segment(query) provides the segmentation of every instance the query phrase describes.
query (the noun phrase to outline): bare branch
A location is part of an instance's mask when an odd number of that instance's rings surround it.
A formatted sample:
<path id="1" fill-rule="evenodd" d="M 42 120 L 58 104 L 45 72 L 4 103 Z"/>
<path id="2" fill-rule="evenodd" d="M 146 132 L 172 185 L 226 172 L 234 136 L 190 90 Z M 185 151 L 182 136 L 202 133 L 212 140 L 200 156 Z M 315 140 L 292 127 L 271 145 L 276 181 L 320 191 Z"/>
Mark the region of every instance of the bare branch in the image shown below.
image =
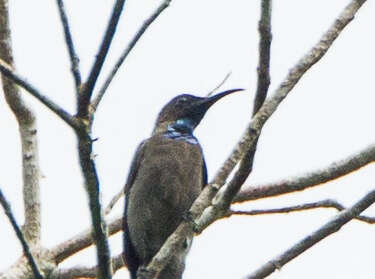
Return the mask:
<path id="1" fill-rule="evenodd" d="M 11 208 L 9 204 L 5 198 L 0 188 L 0 202 L 16 234 L 22 245 L 24 253 L 26 257 L 27 258 L 31 268 L 34 275 L 37 279 L 43 279 L 43 277 L 40 272 L 35 260 L 34 259 L 27 242 L 24 237 L 12 213 Z"/>
<path id="2" fill-rule="evenodd" d="M 192 218 L 196 219 L 211 202 L 216 193 L 224 184 L 228 176 L 236 165 L 242 158 L 244 153 L 252 147 L 256 142 L 262 128 L 265 123 L 297 83 L 306 71 L 319 61 L 328 50 L 334 41 L 349 22 L 353 19 L 355 14 L 366 0 L 353 0 L 344 10 L 338 18 L 312 50 L 307 53 L 290 71 L 286 78 L 279 87 L 274 94 L 259 110 L 254 117 L 246 130 L 245 134 L 239 142 L 230 156 L 225 162 L 210 184 L 208 184 L 194 203 L 190 211 Z M 193 222 L 185 222 L 181 223 L 174 233 L 170 236 L 159 251 L 154 257 L 147 268 L 150 279 L 163 268 L 173 253 L 178 250 L 178 245 L 184 241 L 188 236 L 192 238 L 194 227 Z M 210 223 L 215 220 L 213 206 L 210 210 L 206 210 L 204 215 L 198 220 L 198 224 L 202 227 Z"/>
<path id="3" fill-rule="evenodd" d="M 375 191 L 372 191 L 369 193 L 351 207 L 337 214 L 332 220 L 328 222 L 316 231 L 306 237 L 297 243 L 280 255 L 271 260 L 250 275 L 245 278 L 249 279 L 253 279 L 264 278 L 269 275 L 277 269 L 279 269 L 287 263 L 301 254 L 305 251 L 310 248 L 317 243 L 331 234 L 337 232 L 344 225 L 357 216 L 375 202 Z"/>
<path id="4" fill-rule="evenodd" d="M 216 91 L 227 81 L 230 76 L 231 76 L 232 72 L 230 72 L 232 71 L 228 72 L 222 81 L 213 89 L 205 96 L 208 97 L 210 96 Z"/>
<path id="5" fill-rule="evenodd" d="M 258 29 L 260 34 L 259 49 L 259 58 L 257 71 L 258 75 L 257 89 L 255 97 L 253 111 L 253 115 L 255 115 L 263 104 L 266 98 L 268 90 L 270 83 L 270 54 L 272 37 L 271 28 L 272 0 L 262 0 L 261 5 L 261 17 L 259 22 Z"/>
<path id="6" fill-rule="evenodd" d="M 325 167 L 295 177 L 284 179 L 280 181 L 252 187 L 242 190 L 239 192 L 234 201 L 237 202 L 242 202 L 291 193 L 291 192 L 300 191 L 325 183 L 350 173 L 370 163 L 375 161 L 375 144 L 372 144 L 359 152 L 341 160 L 336 161 Z"/>
<path id="7" fill-rule="evenodd" d="M 352 0 L 352 2 L 347 6 L 320 40 L 289 72 L 286 78 L 276 90 L 275 94 L 267 101 L 264 104 L 255 115 L 249 126 L 248 130 L 229 159 L 225 163 L 223 167 L 216 177 L 227 177 L 230 171 L 234 168 L 236 160 L 247 150 L 246 144 L 253 148 L 257 142 L 257 139 L 264 124 L 276 109 L 281 102 L 294 87 L 306 71 L 319 61 L 328 50 L 338 36 L 348 23 L 353 19 L 355 14 L 364 2 L 363 0 Z M 200 219 L 198 222 L 200 231 L 206 227 L 226 212 L 227 199 L 230 195 L 225 194 L 223 198 L 219 199 L 218 203 L 211 206 Z M 223 180 L 216 184 L 223 185 Z M 213 187 L 206 187 L 208 190 Z"/>
<path id="8" fill-rule="evenodd" d="M 81 74 L 79 68 L 79 60 L 78 56 L 75 51 L 74 45 L 72 37 L 70 30 L 69 24 L 65 9 L 63 0 L 56 0 L 60 16 L 60 19 L 62 23 L 64 31 L 66 45 L 69 53 L 71 65 L 71 69 L 75 83 L 77 94 L 79 93 L 79 89 L 81 84 Z"/>
<path id="9" fill-rule="evenodd" d="M 263 104 L 267 95 L 270 82 L 270 64 L 271 32 L 271 18 L 272 0 L 262 0 L 261 9 L 261 15 L 259 23 L 259 31 L 260 35 L 259 50 L 258 78 L 257 82 L 258 86 L 254 103 L 253 118 Z M 257 138 L 250 148 L 246 152 L 246 153 L 242 159 L 239 168 L 220 197 L 216 205 L 216 216 L 218 217 L 226 212 L 229 208 L 234 198 L 252 171 L 258 140 Z"/>
<path id="10" fill-rule="evenodd" d="M 121 55 L 114 67 L 108 76 L 103 85 L 99 91 L 96 98 L 93 100 L 92 105 L 93 111 L 95 111 L 103 97 L 107 89 L 120 67 L 131 51 L 136 44 L 148 28 L 155 20 L 170 4 L 171 0 L 164 0 L 160 5 L 143 24 L 140 28 L 136 33 Z"/>
<path id="11" fill-rule="evenodd" d="M 113 208 L 114 206 L 124 194 L 124 187 L 122 187 L 120 191 L 113 197 L 107 206 L 104 211 L 104 215 L 108 215 Z"/>
<path id="12" fill-rule="evenodd" d="M 236 210 L 228 210 L 228 211 L 225 217 L 229 217 L 233 215 L 244 215 L 249 216 L 269 214 L 277 214 L 288 213 L 307 210 L 323 208 L 333 208 L 341 211 L 345 210 L 345 207 L 336 201 L 331 199 L 324 200 L 293 206 L 279 208 L 269 209 L 258 209 L 246 211 Z M 370 224 L 375 224 L 375 218 L 373 217 L 359 215 L 354 218 L 360 221 Z"/>
<path id="13" fill-rule="evenodd" d="M 115 33 L 120 16 L 122 12 L 125 0 L 116 0 L 115 4 L 113 8 L 111 17 L 109 22 L 101 44 L 98 54 L 96 55 L 96 59 L 91 69 L 89 76 L 80 93 L 78 113 L 79 116 L 85 118 L 88 116 L 89 112 L 88 113 L 89 106 L 91 99 L 92 93 L 96 83 L 98 77 L 103 65 L 111 43 Z"/>
<path id="14" fill-rule="evenodd" d="M 12 67 L 2 60 L 0 58 L 0 72 L 4 75 L 23 88 L 36 98 L 64 121 L 75 130 L 79 126 L 75 118 L 54 102 L 46 96 L 40 93 L 40 91 L 34 87 L 34 86 L 27 82 L 25 78 L 16 73 L 12 68 Z"/>
<path id="15" fill-rule="evenodd" d="M 95 241 L 97 252 L 97 260 L 99 268 L 98 279 L 111 279 L 111 270 L 110 253 L 107 235 L 107 228 L 106 223 L 102 215 L 102 207 L 100 202 L 99 181 L 92 152 L 92 140 L 90 136 L 80 131 L 81 132 L 77 132 L 79 156 L 80 164 L 84 179 L 86 191 L 88 195 L 90 212 L 93 229 L 93 236 Z"/>
<path id="16" fill-rule="evenodd" d="M 30 107 L 25 104 L 19 93 L 19 89 L 16 84 L 2 74 L 2 85 L 6 101 L 14 114 L 18 123 L 22 149 L 23 194 L 24 210 L 25 221 L 23 229 L 26 239 L 30 244 L 38 245 L 40 241 L 40 225 L 41 221 L 40 214 L 40 200 L 39 181 L 40 183 L 39 151 L 37 141 L 37 136 L 36 119 L 34 114 Z M 14 65 L 11 41 L 11 32 L 9 26 L 8 3 L 6 0 L 0 0 L 0 57 L 10 65 Z"/>
<path id="17" fill-rule="evenodd" d="M 67 240 L 60 244 L 50 250 L 50 254 L 56 263 L 60 263 L 69 257 L 73 255 L 79 251 L 91 246 L 94 242 L 92 235 L 92 228 L 85 230 L 77 235 L 68 240 Z M 122 217 L 118 217 L 108 222 L 108 235 L 112 235 L 122 230 Z"/>
<path id="18" fill-rule="evenodd" d="M 98 279 L 111 279 L 111 266 L 109 244 L 108 244 L 106 223 L 102 215 L 102 211 L 100 202 L 99 181 L 92 152 L 92 140 L 90 136 L 93 114 L 89 113 L 92 93 L 98 77 L 103 65 L 116 30 L 117 25 L 126 0 L 116 0 L 113 8 L 112 13 L 97 56 L 86 83 L 82 86 L 79 97 L 77 116 L 82 119 L 85 125 L 82 129 L 76 131 L 77 133 L 80 164 L 85 181 L 85 185 L 89 200 L 89 205 L 93 230 L 93 236 L 96 244 L 98 268 Z"/>
<path id="19" fill-rule="evenodd" d="M 272 37 L 271 30 L 272 0 L 262 0 L 261 9 L 261 13 L 258 28 L 260 34 L 259 49 L 258 76 L 257 85 L 258 83 L 253 109 L 253 118 L 265 101 L 267 95 L 270 82 L 270 59 L 271 39 Z M 212 217 L 210 222 L 224 214 L 229 208 L 234 198 L 252 171 L 258 140 L 257 138 L 250 148 L 246 152 L 241 161 L 240 166 L 225 190 L 217 201 L 215 213 Z M 201 230 L 207 226 L 204 225 L 198 229 Z"/>
<path id="20" fill-rule="evenodd" d="M 51 276 L 51 278 L 65 279 L 82 278 L 97 278 L 98 269 L 97 265 L 93 267 L 76 267 L 64 269 L 58 269 L 53 272 Z M 114 273 L 121 268 L 125 266 L 125 265 L 122 259 L 122 254 L 120 254 L 110 259 L 112 263 L 113 269 L 113 273 Z"/>

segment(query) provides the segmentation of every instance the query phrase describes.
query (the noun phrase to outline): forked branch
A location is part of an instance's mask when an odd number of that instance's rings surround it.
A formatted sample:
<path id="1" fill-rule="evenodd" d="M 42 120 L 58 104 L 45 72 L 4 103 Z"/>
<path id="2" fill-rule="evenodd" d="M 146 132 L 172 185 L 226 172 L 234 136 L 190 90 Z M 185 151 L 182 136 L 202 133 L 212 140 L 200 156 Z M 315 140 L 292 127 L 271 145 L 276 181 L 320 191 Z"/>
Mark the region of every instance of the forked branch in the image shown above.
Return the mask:
<path id="1" fill-rule="evenodd" d="M 104 95 L 111 82 L 124 61 L 127 57 L 136 44 L 148 28 L 156 19 L 170 4 L 171 0 L 164 0 L 160 5 L 150 16 L 147 20 L 145 20 L 143 24 L 131 40 L 123 52 L 110 73 L 106 79 L 103 85 L 99 91 L 96 97 L 92 103 L 92 108 L 94 112 L 96 110 Z"/>
<path id="2" fill-rule="evenodd" d="M 125 0 L 116 0 L 112 12 L 108 25 L 94 63 L 92 67 L 88 78 L 81 90 L 79 98 L 78 111 L 78 116 L 86 119 L 89 115 L 89 107 L 91 100 L 92 93 L 101 70 L 108 52 L 117 27 L 118 22 L 120 18 L 125 2 Z"/>
<path id="3" fill-rule="evenodd" d="M 363 0 L 353 0 L 343 11 L 317 44 L 298 63 L 290 71 L 286 78 L 279 87 L 274 94 L 259 110 L 256 114 L 246 130 L 245 134 L 235 148 L 231 155 L 225 162 L 210 184 L 206 186 L 201 194 L 194 203 L 191 209 L 191 215 L 194 219 L 200 216 L 205 208 L 210 205 L 213 198 L 224 183 L 230 173 L 246 152 L 253 146 L 257 139 L 263 126 L 280 104 L 294 87 L 306 71 L 319 61 L 328 50 L 334 41 L 345 27 L 354 17 L 356 13 L 365 1 Z M 178 245 L 183 242 L 186 237 L 193 235 L 194 225 L 192 222 L 182 222 L 175 232 L 170 236 L 148 266 L 147 270 L 151 276 L 147 278 L 151 278 L 165 266 L 173 252 L 178 251 Z M 198 224 L 202 227 L 206 226 L 216 219 L 211 217 L 216 214 L 212 213 L 205 214 L 198 220 Z"/>
<path id="4" fill-rule="evenodd" d="M 306 237 L 299 241 L 297 243 L 280 255 L 271 260 L 262 266 L 250 275 L 245 278 L 250 279 L 257 279 L 264 278 L 272 273 L 277 269 L 279 269 L 287 263 L 292 260 L 317 243 L 331 234 L 336 232 L 341 229 L 341 227 L 353 219 L 370 206 L 375 202 L 375 191 L 372 191 L 369 193 L 351 207 L 339 213 L 332 219 L 320 228 Z"/>

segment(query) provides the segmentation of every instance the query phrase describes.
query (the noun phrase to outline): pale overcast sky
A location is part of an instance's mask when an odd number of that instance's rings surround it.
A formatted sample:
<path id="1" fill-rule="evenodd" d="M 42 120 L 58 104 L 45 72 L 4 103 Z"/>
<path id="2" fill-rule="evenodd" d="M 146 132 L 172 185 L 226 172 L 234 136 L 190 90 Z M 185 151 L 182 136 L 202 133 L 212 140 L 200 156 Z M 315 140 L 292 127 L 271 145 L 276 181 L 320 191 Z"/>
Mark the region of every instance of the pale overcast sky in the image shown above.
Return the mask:
<path id="1" fill-rule="evenodd" d="M 147 32 L 126 61 L 108 90 L 95 119 L 94 136 L 100 138 L 95 144 L 96 159 L 101 182 L 102 201 L 105 205 L 123 185 L 134 150 L 139 142 L 150 135 L 158 111 L 170 99 L 180 93 L 206 94 L 218 84 L 228 72 L 233 73 L 222 89 L 244 87 L 247 91 L 226 98 L 212 108 L 195 132 L 203 147 L 210 178 L 231 151 L 249 121 L 256 83 L 259 1 L 175 0 Z M 260 139 L 253 173 L 245 185 L 271 181 L 312 170 L 354 153 L 375 141 L 374 49 L 375 1 L 367 1 L 324 58 L 305 75 L 266 125 Z M 188 259 L 184 278 L 241 278 L 322 225 L 336 213 L 332 210 L 324 209 L 285 215 L 233 218 L 215 223 L 196 239 Z M 41 185 L 42 211 L 42 242 L 49 248 L 90 226 L 87 201 L 79 169 L 74 134 L 64 123 L 36 101 L 24 93 L 38 117 L 41 168 L 44 176 Z M 69 62 L 55 2 L 50 0 L 27 1 L 23 0 L 9 0 L 14 51 L 18 72 L 69 111 L 74 112 L 74 93 Z M 314 45 L 349 1 L 339 0 L 281 0 L 273 2 L 273 39 L 271 65 L 271 94 L 287 74 L 288 70 Z M 374 226 L 353 221 L 339 232 L 326 239 L 269 277 L 277 279 L 306 278 L 369 278 L 373 276 Z M 114 1 L 84 0 L 65 0 L 66 6 L 84 78 L 91 67 Z M 23 218 L 19 139 L 15 120 L 0 95 L 0 155 L 0 186 L 11 203 L 20 224 Z M 375 168 L 371 164 L 357 172 L 335 181 L 326 186 L 289 196 L 250 203 L 243 208 L 277 207 L 334 197 L 348 207 L 375 186 Z M 131 37 L 160 1 L 152 0 L 128 0 L 101 77 L 100 84 Z M 0 270 L 6 268 L 20 256 L 21 248 L 4 214 L 0 211 Z M 94 264 L 95 259 L 92 248 L 67 261 L 64 266 Z M 111 250 L 115 255 L 122 250 L 122 234 L 117 234 L 111 242 Z M 122 199 L 112 215 L 122 214 L 123 203 Z M 126 278 L 127 270 L 123 270 L 114 278 Z M 375 207 L 365 213 L 375 216 Z"/>

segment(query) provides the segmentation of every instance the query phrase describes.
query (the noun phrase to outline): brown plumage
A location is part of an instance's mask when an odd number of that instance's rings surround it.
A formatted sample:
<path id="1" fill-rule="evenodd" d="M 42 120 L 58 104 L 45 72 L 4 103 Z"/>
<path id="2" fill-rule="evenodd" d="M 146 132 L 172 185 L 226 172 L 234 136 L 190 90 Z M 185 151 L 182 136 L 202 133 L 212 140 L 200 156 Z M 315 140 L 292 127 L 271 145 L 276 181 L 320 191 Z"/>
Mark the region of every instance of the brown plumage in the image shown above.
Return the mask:
<path id="1" fill-rule="evenodd" d="M 194 129 L 199 123 L 210 106 L 222 97 L 241 89 L 233 89 L 207 98 L 197 97 L 190 95 L 180 95 L 170 101 L 160 113 L 152 136 L 141 143 L 137 150 L 131 166 L 125 190 L 126 198 L 124 216 L 124 258 L 130 272 L 132 279 L 136 278 L 137 271 L 141 266 L 146 266 L 161 247 L 169 235 L 173 233 L 207 182 L 206 166 L 201 148 L 198 141 L 192 134 Z M 170 261 L 157 277 L 160 279 L 181 279 L 185 266 L 185 258 L 190 247 L 191 240 L 187 239 L 181 246 L 180 252 L 172 256 Z"/>

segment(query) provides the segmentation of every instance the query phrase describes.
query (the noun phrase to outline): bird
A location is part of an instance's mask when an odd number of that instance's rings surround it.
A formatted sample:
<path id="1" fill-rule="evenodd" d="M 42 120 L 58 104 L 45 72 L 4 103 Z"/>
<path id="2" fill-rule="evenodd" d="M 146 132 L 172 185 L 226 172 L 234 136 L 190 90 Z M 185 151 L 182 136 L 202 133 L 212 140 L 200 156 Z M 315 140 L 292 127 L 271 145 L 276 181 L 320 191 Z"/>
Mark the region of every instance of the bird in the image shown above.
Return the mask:
<path id="1" fill-rule="evenodd" d="M 184 94 L 176 96 L 164 106 L 158 115 L 151 137 L 141 142 L 136 151 L 130 167 L 124 190 L 125 196 L 125 206 L 123 219 L 124 241 L 123 259 L 127 266 L 132 279 L 136 279 L 138 270 L 147 266 L 166 240 L 175 230 L 182 220 L 186 217 L 191 206 L 207 183 L 207 170 L 202 148 L 193 132 L 203 118 L 209 108 L 220 99 L 234 92 L 242 91 L 244 89 L 231 89 L 209 97 L 200 97 L 188 94 Z M 191 245 L 192 239 L 186 239 L 180 252 L 172 257 L 164 269 L 157 275 L 157 279 L 181 279 L 185 266 L 185 259 Z"/>

